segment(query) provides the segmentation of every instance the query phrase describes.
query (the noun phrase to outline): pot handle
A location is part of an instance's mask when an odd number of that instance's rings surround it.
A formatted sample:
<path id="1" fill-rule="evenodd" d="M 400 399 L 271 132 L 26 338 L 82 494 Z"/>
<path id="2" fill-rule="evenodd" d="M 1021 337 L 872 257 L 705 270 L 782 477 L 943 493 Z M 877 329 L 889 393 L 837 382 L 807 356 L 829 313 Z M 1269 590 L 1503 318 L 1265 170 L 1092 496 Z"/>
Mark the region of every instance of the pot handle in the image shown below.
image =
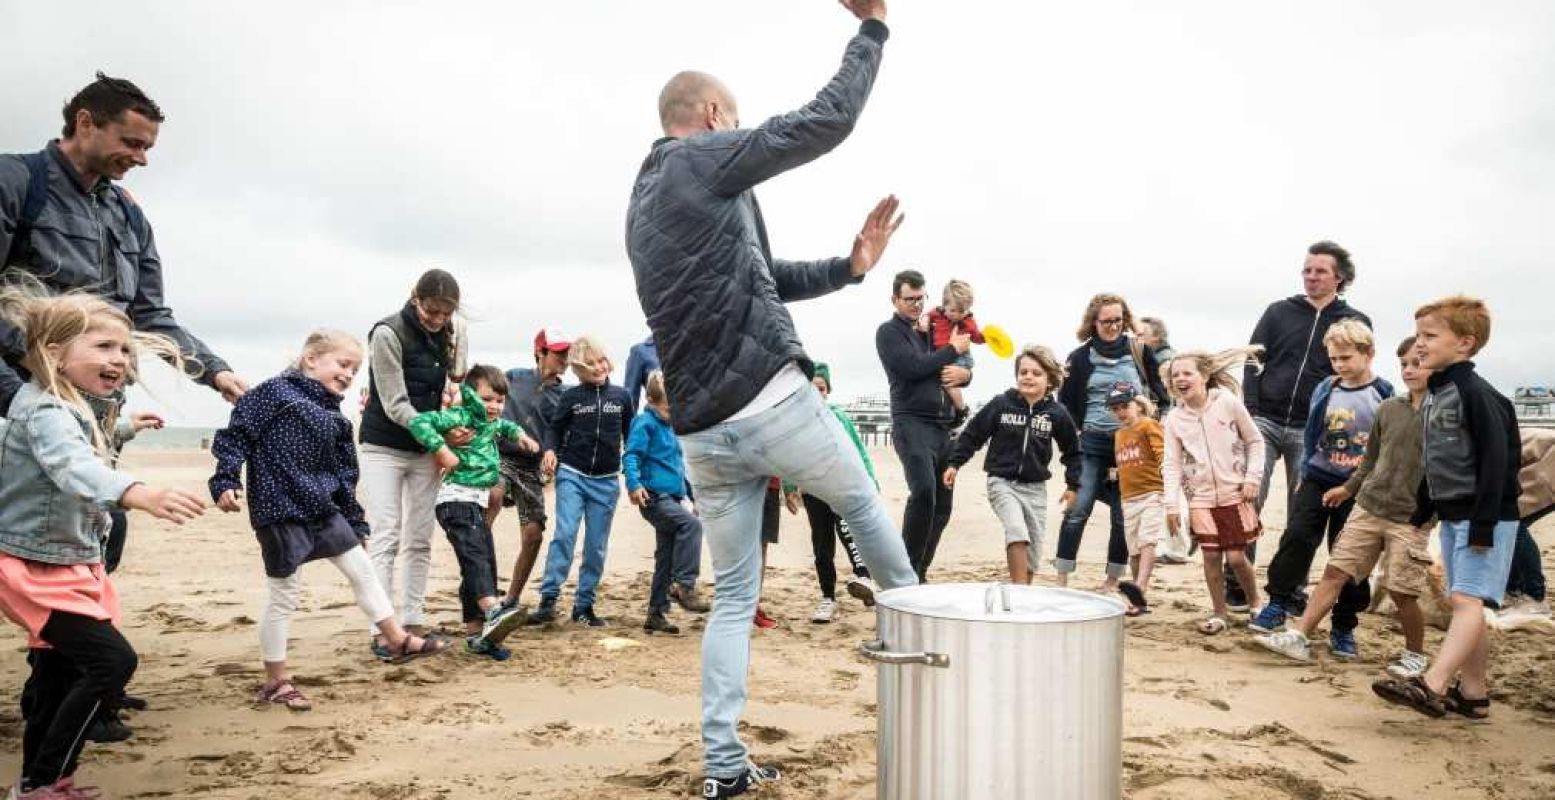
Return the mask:
<path id="1" fill-rule="evenodd" d="M 859 643 L 858 652 L 865 658 L 878 663 L 895 665 L 910 664 L 920 664 L 941 668 L 948 668 L 950 664 L 949 656 L 945 654 L 929 652 L 905 653 L 885 651 L 886 645 L 880 638 Z"/>
<path id="2" fill-rule="evenodd" d="M 1002 607 L 1002 611 L 1007 613 L 1012 610 L 1008 584 L 999 583 L 989 586 L 985 593 L 985 612 L 992 615 L 998 607 Z"/>

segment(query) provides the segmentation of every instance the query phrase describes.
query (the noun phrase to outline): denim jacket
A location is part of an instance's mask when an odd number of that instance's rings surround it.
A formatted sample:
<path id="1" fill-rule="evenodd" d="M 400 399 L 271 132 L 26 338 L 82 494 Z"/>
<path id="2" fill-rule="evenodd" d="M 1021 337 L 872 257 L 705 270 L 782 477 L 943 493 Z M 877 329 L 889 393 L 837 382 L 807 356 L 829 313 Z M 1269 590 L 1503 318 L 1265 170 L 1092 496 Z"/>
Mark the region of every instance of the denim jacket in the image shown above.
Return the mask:
<path id="1" fill-rule="evenodd" d="M 64 402 L 30 382 L 19 388 L 6 419 L 0 419 L 0 551 L 28 560 L 61 565 L 102 562 L 103 545 L 108 529 L 107 510 L 118 507 L 119 499 L 138 481 L 109 467 L 91 445 L 90 422 Z"/>

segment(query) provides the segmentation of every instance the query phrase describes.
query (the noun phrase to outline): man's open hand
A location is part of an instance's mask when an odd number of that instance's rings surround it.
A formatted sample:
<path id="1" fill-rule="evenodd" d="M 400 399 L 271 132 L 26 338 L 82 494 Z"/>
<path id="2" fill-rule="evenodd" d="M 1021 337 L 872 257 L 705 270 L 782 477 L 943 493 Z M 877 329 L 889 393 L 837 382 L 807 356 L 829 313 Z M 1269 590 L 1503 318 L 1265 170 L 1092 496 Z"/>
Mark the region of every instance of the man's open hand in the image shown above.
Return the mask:
<path id="1" fill-rule="evenodd" d="M 840 0 L 841 5 L 861 21 L 869 19 L 874 19 L 884 22 L 886 18 L 886 3 L 882 0 Z"/>
<path id="2" fill-rule="evenodd" d="M 862 277 L 878 263 L 891 237 L 903 221 L 905 216 L 897 213 L 899 201 L 893 194 L 880 201 L 869 214 L 861 231 L 855 238 L 850 256 L 851 274 L 855 277 Z"/>

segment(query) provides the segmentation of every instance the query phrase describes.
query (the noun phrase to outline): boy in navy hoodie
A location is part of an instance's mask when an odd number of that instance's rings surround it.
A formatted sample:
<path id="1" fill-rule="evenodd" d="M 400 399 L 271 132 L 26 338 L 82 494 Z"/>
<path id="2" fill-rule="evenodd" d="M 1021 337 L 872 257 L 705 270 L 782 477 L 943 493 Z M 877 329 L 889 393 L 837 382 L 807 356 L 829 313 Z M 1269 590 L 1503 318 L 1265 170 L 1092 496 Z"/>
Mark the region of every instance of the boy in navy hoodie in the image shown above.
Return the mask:
<path id="1" fill-rule="evenodd" d="M 1490 314 L 1483 301 L 1459 295 L 1430 303 L 1416 311 L 1416 350 L 1422 366 L 1434 371 L 1428 382 L 1429 392 L 1422 407 L 1424 471 L 1412 524 L 1423 525 L 1434 515 L 1440 520 L 1439 534 L 1452 618 L 1438 654 L 1423 676 L 1374 682 L 1373 689 L 1381 698 L 1438 718 L 1450 711 L 1472 719 L 1486 719 L 1490 712 L 1488 680 L 1489 640 L 1485 626 L 1484 607 L 1498 607 L 1503 599 L 1518 527 L 1520 439 L 1515 412 L 1510 402 L 1475 372 L 1473 358 L 1489 340 Z"/>
<path id="2" fill-rule="evenodd" d="M 1055 439 L 1062 453 L 1067 497 L 1078 489 L 1080 481 L 1080 453 L 1078 431 L 1073 418 L 1050 394 L 1063 380 L 1063 370 L 1048 348 L 1028 346 L 1015 359 L 1016 386 L 989 401 L 973 417 L 957 439 L 941 480 L 952 487 L 958 472 L 984 444 L 991 440 L 984 462 L 989 503 L 1004 527 L 1007 561 L 1011 583 L 1028 584 L 1037 569 L 1046 526 L 1047 483 Z"/>
<path id="3" fill-rule="evenodd" d="M 576 338 L 569 352 L 569 362 L 580 382 L 563 393 L 545 431 L 542 470 L 555 475 L 556 527 L 545 564 L 540 606 L 530 618 L 532 625 L 554 621 L 556 601 L 571 568 L 578 527 L 585 526 L 584 549 L 571 619 L 599 628 L 608 623 L 596 615 L 594 608 L 597 585 L 603 573 L 611 525 L 620 490 L 621 450 L 631 426 L 633 401 L 624 388 L 609 383 L 611 363 L 602 346 L 591 336 Z"/>
<path id="4" fill-rule="evenodd" d="M 1372 366 L 1376 346 L 1370 328 L 1359 320 L 1344 319 L 1331 326 L 1322 339 L 1335 375 L 1320 382 L 1314 391 L 1307 419 L 1300 482 L 1289 510 L 1288 523 L 1277 552 L 1267 571 L 1268 604 L 1248 623 L 1251 629 L 1270 634 L 1280 629 L 1291 614 L 1298 614 L 1305 606 L 1304 588 L 1317 547 L 1326 539 L 1330 549 L 1354 507 L 1354 499 L 1337 493 L 1361 463 L 1379 405 L 1395 393 L 1391 384 L 1375 376 Z M 1358 613 L 1369 605 L 1370 584 L 1364 580 L 1345 585 L 1334 608 L 1330 630 L 1330 651 L 1337 658 L 1353 659 L 1358 656 L 1353 631 L 1358 623 Z"/>

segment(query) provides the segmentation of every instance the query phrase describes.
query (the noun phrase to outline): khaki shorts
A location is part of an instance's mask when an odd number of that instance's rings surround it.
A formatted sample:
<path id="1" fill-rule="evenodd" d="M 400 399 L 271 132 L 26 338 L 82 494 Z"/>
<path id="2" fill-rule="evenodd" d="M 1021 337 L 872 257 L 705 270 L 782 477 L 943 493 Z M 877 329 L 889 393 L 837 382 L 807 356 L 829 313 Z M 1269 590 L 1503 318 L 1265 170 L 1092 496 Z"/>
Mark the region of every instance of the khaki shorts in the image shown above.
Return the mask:
<path id="1" fill-rule="evenodd" d="M 1427 532 L 1406 523 L 1394 522 L 1370 513 L 1357 504 L 1335 541 L 1327 564 L 1357 581 L 1369 577 L 1380 559 L 1385 565 L 1387 590 L 1405 595 L 1420 596 L 1428 592 L 1428 572 L 1433 562 L 1429 550 L 1429 536 Z"/>
<path id="2" fill-rule="evenodd" d="M 1159 492 L 1153 492 L 1123 500 L 1124 531 L 1129 557 L 1137 556 L 1142 547 L 1158 545 L 1165 540 L 1166 528 L 1163 495 Z"/>

